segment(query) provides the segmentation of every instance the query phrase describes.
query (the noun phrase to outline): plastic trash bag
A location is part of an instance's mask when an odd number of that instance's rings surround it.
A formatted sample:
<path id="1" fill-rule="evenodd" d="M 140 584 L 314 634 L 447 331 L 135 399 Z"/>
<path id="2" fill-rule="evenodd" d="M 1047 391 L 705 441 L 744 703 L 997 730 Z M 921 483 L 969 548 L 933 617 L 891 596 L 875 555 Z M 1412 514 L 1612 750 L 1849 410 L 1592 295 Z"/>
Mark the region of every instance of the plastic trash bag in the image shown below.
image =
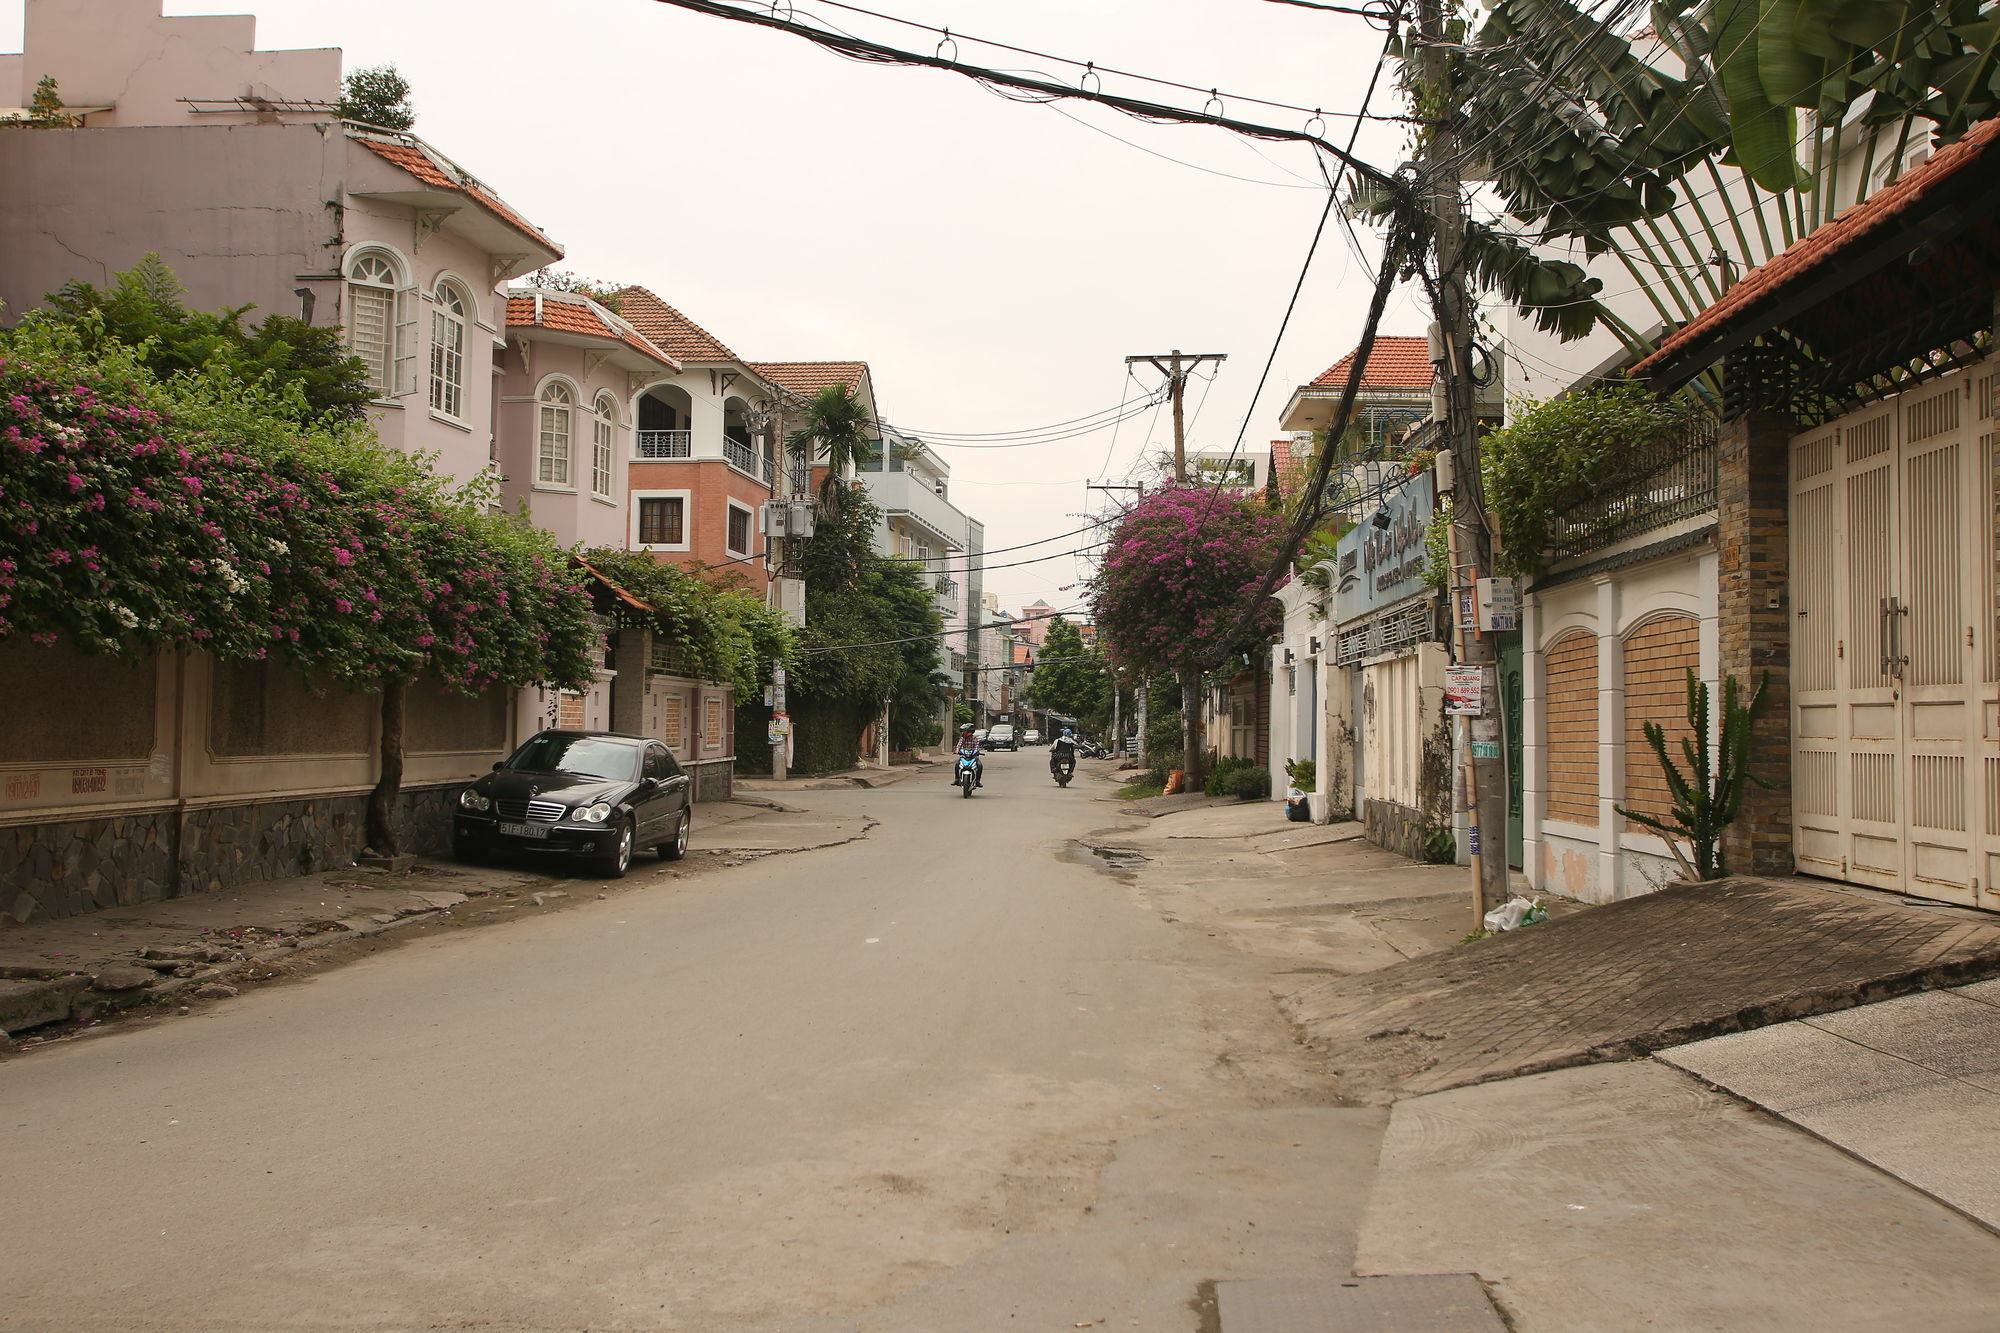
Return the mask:
<path id="1" fill-rule="evenodd" d="M 1483 920 L 1486 930 L 1497 933 L 1548 920 L 1547 912 L 1537 899 L 1530 899 L 1516 895 L 1505 904 L 1485 914 Z"/>

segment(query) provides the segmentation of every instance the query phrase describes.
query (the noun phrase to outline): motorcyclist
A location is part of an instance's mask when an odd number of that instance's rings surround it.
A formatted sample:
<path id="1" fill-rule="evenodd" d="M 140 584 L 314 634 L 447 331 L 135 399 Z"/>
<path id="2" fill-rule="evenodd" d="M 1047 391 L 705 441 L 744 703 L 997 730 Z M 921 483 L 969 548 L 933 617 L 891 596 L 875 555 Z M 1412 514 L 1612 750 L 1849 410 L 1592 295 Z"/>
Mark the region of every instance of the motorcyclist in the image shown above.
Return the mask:
<path id="1" fill-rule="evenodd" d="M 1050 749 L 1050 768 L 1053 775 L 1067 770 L 1072 773 L 1076 766 L 1078 753 L 1076 736 L 1072 728 L 1064 727 L 1059 735 L 1052 743 Z"/>
<path id="2" fill-rule="evenodd" d="M 983 786 L 983 772 L 982 745 L 971 723 L 964 723 L 959 726 L 959 739 L 954 757 L 972 756 L 974 760 L 974 788 Z M 953 786 L 957 783 L 955 762 L 953 774 Z"/>

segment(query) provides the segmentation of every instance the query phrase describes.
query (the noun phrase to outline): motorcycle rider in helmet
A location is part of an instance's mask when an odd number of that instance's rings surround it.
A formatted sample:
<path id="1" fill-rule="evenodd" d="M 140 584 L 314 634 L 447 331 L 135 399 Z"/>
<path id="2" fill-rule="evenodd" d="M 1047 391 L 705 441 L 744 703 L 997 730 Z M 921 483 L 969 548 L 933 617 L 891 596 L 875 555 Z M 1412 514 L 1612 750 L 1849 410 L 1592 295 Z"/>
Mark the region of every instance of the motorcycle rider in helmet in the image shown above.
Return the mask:
<path id="1" fill-rule="evenodd" d="M 1077 744 L 1075 734 L 1072 728 L 1065 726 L 1050 747 L 1050 769 L 1052 774 L 1057 774 L 1066 768 L 1073 773 L 1077 762 Z"/>
<path id="2" fill-rule="evenodd" d="M 971 723 L 964 723 L 959 726 L 959 740 L 954 756 L 972 755 L 975 759 L 974 776 L 975 789 L 983 785 L 983 769 L 982 746 Z M 954 763 L 952 782 L 957 785 L 956 763 Z"/>

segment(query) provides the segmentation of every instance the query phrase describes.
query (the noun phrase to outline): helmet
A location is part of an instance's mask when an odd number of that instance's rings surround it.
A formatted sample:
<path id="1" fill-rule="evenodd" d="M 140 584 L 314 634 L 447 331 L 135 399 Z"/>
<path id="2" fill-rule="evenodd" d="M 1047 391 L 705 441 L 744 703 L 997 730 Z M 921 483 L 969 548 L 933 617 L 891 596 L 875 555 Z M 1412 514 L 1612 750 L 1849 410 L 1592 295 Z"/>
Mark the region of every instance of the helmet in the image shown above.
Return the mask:
<path id="1" fill-rule="evenodd" d="M 972 723 L 968 722 L 960 725 L 959 730 L 960 734 L 965 735 L 971 734 L 975 729 Z"/>
<path id="2" fill-rule="evenodd" d="M 1075 734 L 1072 729 L 1068 727 L 1064 727 L 1061 733 L 1063 737 L 1071 737 Z"/>

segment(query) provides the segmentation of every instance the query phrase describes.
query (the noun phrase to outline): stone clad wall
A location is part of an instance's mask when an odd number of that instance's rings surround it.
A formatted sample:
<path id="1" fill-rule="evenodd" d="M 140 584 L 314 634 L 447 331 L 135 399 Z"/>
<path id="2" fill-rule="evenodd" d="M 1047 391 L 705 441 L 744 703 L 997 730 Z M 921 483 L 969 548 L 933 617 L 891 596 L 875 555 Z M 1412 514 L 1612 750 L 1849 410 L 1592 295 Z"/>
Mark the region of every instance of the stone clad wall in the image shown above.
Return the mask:
<path id="1" fill-rule="evenodd" d="M 1750 770 L 1771 781 L 1791 772 L 1790 644 L 1791 620 L 1788 489 L 1789 445 L 1794 423 L 1769 414 L 1754 413 L 1723 426 L 1718 474 L 1719 638 L 1721 672 L 1735 677 L 1746 694 L 1761 679 L 1768 679 L 1765 709 L 1752 734 Z M 1795 871 L 1790 785 L 1781 780 L 1774 789 L 1749 785 L 1740 814 L 1722 838 L 1728 867 L 1738 874 L 1786 874 Z M 1720 688 L 1711 703 L 1719 726 Z"/>
<path id="2" fill-rule="evenodd" d="M 26 922 L 221 891 L 243 883 L 290 876 L 351 862 L 362 848 L 366 795 L 346 795 L 188 808 L 179 829 L 177 854 L 175 808 L 17 825 L 0 830 L 0 920 Z M 449 851 L 451 818 L 461 783 L 402 791 L 397 822 L 405 850 L 438 856 Z"/>

